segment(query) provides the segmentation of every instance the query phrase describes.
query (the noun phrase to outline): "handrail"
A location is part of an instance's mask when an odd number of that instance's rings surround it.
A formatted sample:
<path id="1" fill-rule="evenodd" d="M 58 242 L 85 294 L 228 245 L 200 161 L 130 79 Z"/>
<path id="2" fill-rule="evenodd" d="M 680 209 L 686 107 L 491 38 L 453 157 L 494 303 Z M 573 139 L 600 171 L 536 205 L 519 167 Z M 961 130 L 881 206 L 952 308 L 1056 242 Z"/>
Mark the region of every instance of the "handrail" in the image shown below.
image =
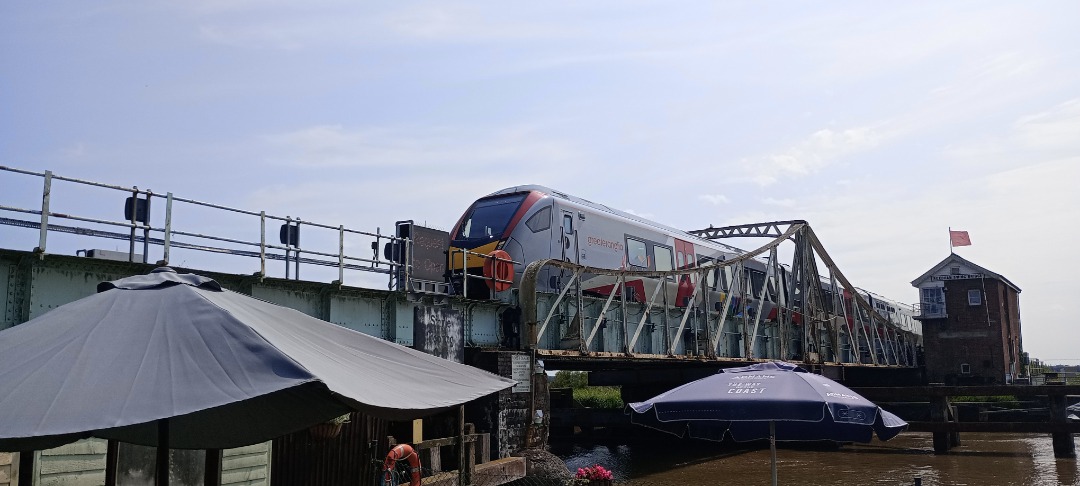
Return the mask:
<path id="1" fill-rule="evenodd" d="M 38 229 L 40 242 L 34 250 L 41 258 L 45 258 L 49 232 L 71 233 L 100 238 L 121 239 L 129 241 L 128 261 L 135 261 L 135 243 L 143 244 L 143 263 L 150 263 L 148 252 L 150 245 L 161 247 L 163 257 L 157 264 L 169 264 L 170 249 L 177 248 L 206 252 L 258 258 L 260 262 L 258 277 L 266 278 L 266 260 L 282 260 L 286 262 L 285 277 L 299 279 L 300 264 L 337 267 L 338 273 L 337 284 L 344 284 L 344 269 L 391 275 L 389 286 L 393 287 L 395 276 L 401 275 L 406 282 L 411 271 L 411 262 L 380 258 L 379 250 L 385 241 L 408 247 L 410 239 L 382 233 L 378 228 L 372 232 L 284 216 L 226 206 L 152 191 L 57 175 L 48 170 L 41 172 L 0 165 L 0 172 L 43 178 L 42 203 L 40 208 L 19 207 L 0 201 L 0 211 L 38 216 L 40 221 L 0 217 L 0 225 Z M 130 220 L 118 221 L 50 210 L 50 203 L 55 192 L 54 181 L 62 181 L 79 185 L 122 192 L 128 199 L 124 204 L 130 208 Z M 174 225 L 175 202 L 258 218 L 259 234 L 256 240 L 198 231 L 193 228 L 178 229 Z M 301 226 L 333 231 L 336 235 L 335 249 L 329 250 L 301 247 L 299 243 L 288 238 L 281 244 L 268 243 L 266 220 L 282 222 L 298 231 Z M 375 240 L 371 244 L 373 253 L 370 257 L 345 253 L 347 235 Z M 152 224 L 150 207 L 153 200 L 165 200 L 164 223 Z M 130 233 L 126 234 L 105 230 L 101 226 L 128 229 Z M 58 220 L 75 221 L 75 226 L 55 224 Z M 202 241 L 175 241 L 176 235 Z M 162 238 L 150 237 L 151 233 L 160 234 Z M 272 251 L 283 251 L 284 257 Z M 296 273 L 290 272 L 290 264 Z M 143 235 L 135 234 L 140 229 Z"/>

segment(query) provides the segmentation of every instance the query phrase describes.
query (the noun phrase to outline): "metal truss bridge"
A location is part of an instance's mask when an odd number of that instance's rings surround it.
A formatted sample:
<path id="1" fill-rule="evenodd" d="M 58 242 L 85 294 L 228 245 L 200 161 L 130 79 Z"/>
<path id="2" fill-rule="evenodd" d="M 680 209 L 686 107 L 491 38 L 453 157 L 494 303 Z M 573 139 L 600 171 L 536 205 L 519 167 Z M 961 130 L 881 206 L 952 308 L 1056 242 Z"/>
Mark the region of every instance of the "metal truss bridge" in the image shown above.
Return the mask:
<path id="1" fill-rule="evenodd" d="M 757 237 L 767 240 L 761 247 L 729 259 L 692 268 L 660 272 L 614 270 L 586 267 L 558 260 L 532 262 L 524 272 L 520 297 L 529 345 L 535 348 L 537 355 L 566 367 L 584 366 L 583 361 L 687 361 L 727 363 L 767 360 L 782 360 L 815 365 L 847 365 L 901 367 L 917 367 L 921 336 L 914 327 L 877 311 L 840 271 L 806 221 L 784 221 L 704 229 L 690 233 L 708 239 Z M 602 276 L 615 283 L 607 296 L 583 293 L 581 280 Z M 694 290 L 688 301 L 673 302 L 671 289 L 692 281 Z M 554 277 L 563 283 L 560 293 L 538 291 L 538 279 Z M 780 263 L 777 249 L 783 244 L 793 244 L 791 263 Z M 624 290 L 629 282 L 644 282 L 646 299 Z M 819 260 L 827 273 L 819 272 Z"/>

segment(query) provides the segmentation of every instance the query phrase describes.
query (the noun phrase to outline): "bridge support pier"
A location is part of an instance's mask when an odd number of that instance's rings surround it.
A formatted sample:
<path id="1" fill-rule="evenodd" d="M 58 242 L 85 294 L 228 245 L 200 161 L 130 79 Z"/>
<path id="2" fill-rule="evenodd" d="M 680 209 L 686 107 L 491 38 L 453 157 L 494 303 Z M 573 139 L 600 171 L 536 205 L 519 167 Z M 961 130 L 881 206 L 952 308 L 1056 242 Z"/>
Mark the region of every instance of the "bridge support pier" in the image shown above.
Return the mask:
<path id="1" fill-rule="evenodd" d="M 546 373 L 529 351 L 495 351 L 483 350 L 466 359 L 469 364 L 499 375 L 517 380 L 519 385 L 482 398 L 466 410 L 466 421 L 478 424 L 478 429 L 491 432 L 492 455 L 496 458 L 510 457 L 530 448 L 544 448 L 548 440 L 551 415 L 550 399 Z"/>

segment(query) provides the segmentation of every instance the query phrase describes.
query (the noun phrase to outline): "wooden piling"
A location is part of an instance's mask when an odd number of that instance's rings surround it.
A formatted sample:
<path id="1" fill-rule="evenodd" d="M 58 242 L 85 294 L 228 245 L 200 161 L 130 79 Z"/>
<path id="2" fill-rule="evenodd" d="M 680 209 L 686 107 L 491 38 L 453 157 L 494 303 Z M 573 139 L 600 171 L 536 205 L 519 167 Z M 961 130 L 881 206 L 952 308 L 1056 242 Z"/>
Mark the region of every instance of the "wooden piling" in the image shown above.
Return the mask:
<path id="1" fill-rule="evenodd" d="M 942 423 L 949 422 L 950 408 L 948 396 L 932 396 L 930 399 L 930 416 L 931 422 L 938 422 Z M 951 439 L 952 433 L 948 431 L 943 430 L 933 432 L 933 445 L 935 454 L 947 454 L 951 446 Z"/>
<path id="2" fill-rule="evenodd" d="M 1075 443 L 1073 439 L 1073 434 L 1066 431 L 1056 431 L 1051 433 L 1053 449 L 1055 458 L 1076 458 Z M 1048 396 L 1049 400 L 1050 422 L 1056 424 L 1062 424 L 1067 423 L 1067 404 L 1066 395 L 1062 394 L 1053 394 Z"/>

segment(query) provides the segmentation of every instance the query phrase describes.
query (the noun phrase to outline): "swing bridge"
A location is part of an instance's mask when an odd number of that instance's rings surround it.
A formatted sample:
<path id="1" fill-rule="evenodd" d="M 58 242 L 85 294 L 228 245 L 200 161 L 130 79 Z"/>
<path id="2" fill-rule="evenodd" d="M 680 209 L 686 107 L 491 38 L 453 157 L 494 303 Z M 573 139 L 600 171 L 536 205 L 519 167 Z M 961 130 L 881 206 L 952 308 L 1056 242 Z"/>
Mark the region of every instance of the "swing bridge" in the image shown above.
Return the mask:
<path id="1" fill-rule="evenodd" d="M 783 221 L 698 230 L 690 233 L 708 239 L 757 237 L 767 241 L 758 248 L 735 257 L 692 268 L 661 272 L 614 270 L 585 267 L 559 260 L 543 260 L 528 265 L 522 279 L 520 298 L 529 343 L 549 367 L 601 369 L 605 359 L 623 366 L 632 362 L 694 361 L 744 365 L 747 361 L 782 360 L 823 366 L 917 367 L 921 336 L 913 320 L 903 323 L 875 308 L 866 298 L 867 293 L 854 287 L 833 261 L 812 229 L 805 221 Z M 584 293 L 580 281 L 600 275 L 615 282 L 613 289 L 607 296 Z M 536 292 L 539 277 L 555 272 L 563 283 L 560 292 Z M 695 284 L 690 299 L 673 306 L 668 288 L 689 282 Z M 647 299 L 622 290 L 633 281 L 644 281 Z M 781 263 L 778 250 L 784 244 L 793 244 L 791 264 Z M 753 268 L 764 266 L 764 278 L 752 278 Z"/>
<path id="2" fill-rule="evenodd" d="M 710 369 L 767 360 L 786 360 L 821 370 L 847 369 L 884 377 L 892 370 L 918 370 L 922 336 L 917 322 L 897 320 L 915 313 L 885 312 L 846 279 L 806 221 L 787 221 L 704 229 L 690 233 L 705 239 L 756 238 L 766 243 L 749 252 L 693 268 L 648 272 L 591 268 L 553 259 L 527 264 L 518 287 L 489 300 L 469 299 L 445 292 L 450 286 L 416 278 L 438 262 L 420 262 L 416 248 L 428 243 L 410 240 L 412 222 L 399 222 L 396 235 L 217 205 L 134 187 L 125 187 L 0 166 L 5 189 L 0 198 L 0 288 L 6 288 L 0 329 L 17 325 L 57 306 L 90 294 L 98 281 L 143 273 L 157 265 L 194 262 L 232 289 L 407 346 L 436 342 L 479 351 L 530 352 L 549 369 L 626 371 L 666 375 L 682 369 Z M 605 295 L 582 291 L 582 279 L 600 276 L 615 284 Z M 123 241 L 127 251 L 74 251 L 104 240 Z M 108 205 L 124 210 L 124 219 L 104 217 L 99 208 Z M 679 285 L 694 287 L 687 300 L 670 298 Z M 556 276 L 556 290 L 539 290 L 538 279 Z M 643 281 L 644 292 L 627 292 L 627 282 Z M 112 194 L 112 199 L 89 195 L 91 190 Z M 379 253 L 388 243 L 397 248 L 385 256 Z M 305 231 L 305 246 L 300 247 L 300 228 Z M 779 254 L 791 254 L 791 262 L 782 262 Z M 299 280 L 302 263 L 307 281 Z M 280 222 L 280 232 L 267 227 Z M 279 232 L 280 244 L 269 240 Z M 210 223 L 220 216 L 228 223 Z"/>

